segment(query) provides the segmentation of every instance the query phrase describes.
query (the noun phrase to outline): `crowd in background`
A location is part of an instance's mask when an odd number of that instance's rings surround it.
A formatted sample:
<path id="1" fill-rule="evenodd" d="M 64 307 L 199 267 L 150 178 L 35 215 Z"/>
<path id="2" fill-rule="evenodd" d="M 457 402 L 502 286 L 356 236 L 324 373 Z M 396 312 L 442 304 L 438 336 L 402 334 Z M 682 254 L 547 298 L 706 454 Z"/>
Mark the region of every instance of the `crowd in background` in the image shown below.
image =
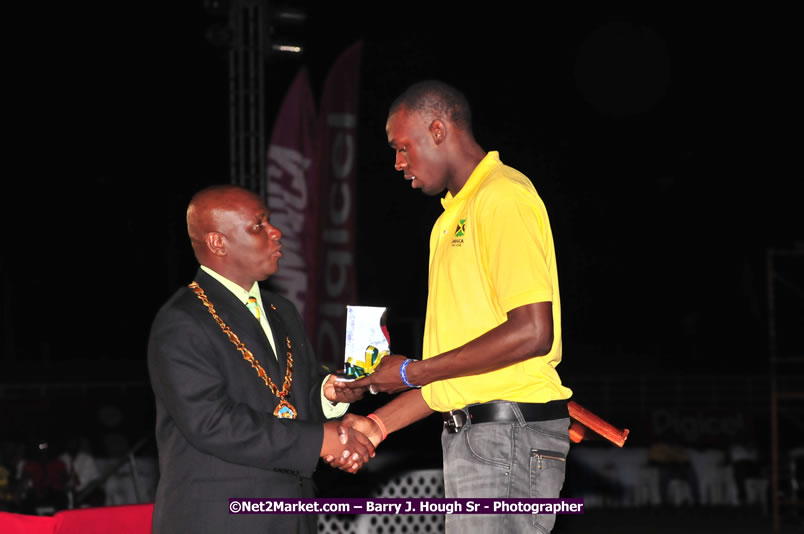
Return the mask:
<path id="1" fill-rule="evenodd" d="M 31 439 L 26 441 L 4 440 L 0 444 L 0 510 L 28 514 L 42 515 L 78 506 L 103 506 L 105 502 L 104 486 L 91 487 L 100 476 L 97 462 L 90 449 L 89 440 L 84 436 L 72 435 L 62 439 L 53 440 Z"/>

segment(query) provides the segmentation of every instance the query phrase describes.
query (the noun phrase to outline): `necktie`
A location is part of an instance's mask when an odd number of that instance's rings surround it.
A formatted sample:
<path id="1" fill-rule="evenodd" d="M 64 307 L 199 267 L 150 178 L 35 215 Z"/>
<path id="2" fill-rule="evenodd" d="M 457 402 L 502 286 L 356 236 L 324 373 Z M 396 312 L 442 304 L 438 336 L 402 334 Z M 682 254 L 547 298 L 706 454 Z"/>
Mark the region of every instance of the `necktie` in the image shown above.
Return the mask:
<path id="1" fill-rule="evenodd" d="M 256 297 L 249 296 L 246 305 L 247 307 L 259 322 L 262 329 L 266 336 L 275 355 L 276 355 L 276 349 L 271 328 L 267 318 L 264 324 L 261 320 L 261 311 L 258 303 Z"/>
<path id="2" fill-rule="evenodd" d="M 261 314 L 259 306 L 255 297 L 250 296 L 246 305 L 253 315 L 260 321 Z"/>

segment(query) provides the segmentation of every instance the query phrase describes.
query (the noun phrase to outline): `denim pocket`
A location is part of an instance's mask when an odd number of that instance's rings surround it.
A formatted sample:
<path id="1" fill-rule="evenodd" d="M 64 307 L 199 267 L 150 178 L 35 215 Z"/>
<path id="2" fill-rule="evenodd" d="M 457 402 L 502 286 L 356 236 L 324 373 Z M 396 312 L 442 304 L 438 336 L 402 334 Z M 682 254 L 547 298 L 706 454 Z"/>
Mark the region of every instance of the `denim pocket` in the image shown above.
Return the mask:
<path id="1" fill-rule="evenodd" d="M 535 498 L 557 498 L 564 481 L 566 465 L 566 455 L 558 451 L 532 448 L 530 454 L 530 497 Z M 555 522 L 555 514 L 533 514 L 533 525 L 545 532 L 550 532 Z"/>
<path id="2" fill-rule="evenodd" d="M 511 424 L 488 423 L 484 424 L 471 425 L 463 431 L 468 448 L 475 459 L 492 466 L 510 470 L 512 462 L 512 434 L 513 428 Z"/>
<path id="3" fill-rule="evenodd" d="M 537 469 L 544 469 L 546 461 L 551 461 L 566 462 L 566 456 L 562 453 L 555 451 L 541 449 L 531 449 L 531 463 L 535 459 L 537 463 Z"/>

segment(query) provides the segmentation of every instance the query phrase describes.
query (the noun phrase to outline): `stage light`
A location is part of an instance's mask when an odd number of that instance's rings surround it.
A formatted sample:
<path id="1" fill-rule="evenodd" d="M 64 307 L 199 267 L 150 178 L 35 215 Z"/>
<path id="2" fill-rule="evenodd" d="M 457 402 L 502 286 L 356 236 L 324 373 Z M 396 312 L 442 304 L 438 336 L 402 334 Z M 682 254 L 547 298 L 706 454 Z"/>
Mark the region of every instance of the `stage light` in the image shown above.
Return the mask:
<path id="1" fill-rule="evenodd" d="M 268 58 L 300 56 L 304 51 L 303 38 L 302 34 L 307 17 L 306 12 L 297 8 L 280 6 L 268 10 L 266 19 L 267 27 L 265 44 Z"/>

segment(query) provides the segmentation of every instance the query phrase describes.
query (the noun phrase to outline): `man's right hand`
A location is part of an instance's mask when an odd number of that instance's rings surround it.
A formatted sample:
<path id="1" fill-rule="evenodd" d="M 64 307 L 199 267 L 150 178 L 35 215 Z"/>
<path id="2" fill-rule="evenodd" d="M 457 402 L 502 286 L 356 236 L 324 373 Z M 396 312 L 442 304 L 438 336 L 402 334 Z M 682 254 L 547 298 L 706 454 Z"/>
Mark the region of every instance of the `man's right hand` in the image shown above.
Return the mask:
<path id="1" fill-rule="evenodd" d="M 324 436 L 320 456 L 331 465 L 353 474 L 375 454 L 373 442 L 355 427 L 367 427 L 360 419 L 365 419 L 374 426 L 373 421 L 349 413 L 343 420 L 324 423 Z"/>
<path id="2" fill-rule="evenodd" d="M 370 418 L 353 414 L 347 414 L 342 421 L 342 425 L 352 428 L 364 435 L 369 439 L 372 445 L 376 448 L 383 439 L 382 435 L 382 431 L 377 423 Z"/>

